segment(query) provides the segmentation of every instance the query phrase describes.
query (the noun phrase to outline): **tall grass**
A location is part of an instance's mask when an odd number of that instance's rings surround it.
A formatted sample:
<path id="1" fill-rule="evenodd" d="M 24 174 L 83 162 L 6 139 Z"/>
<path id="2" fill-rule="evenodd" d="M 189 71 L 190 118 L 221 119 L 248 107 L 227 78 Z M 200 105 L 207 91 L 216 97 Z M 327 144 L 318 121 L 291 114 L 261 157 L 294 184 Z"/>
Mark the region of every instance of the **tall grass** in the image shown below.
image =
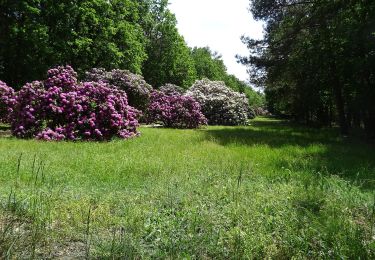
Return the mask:
<path id="1" fill-rule="evenodd" d="M 9 138 L 0 138 L 0 258 L 52 258 L 56 257 L 121 259 L 126 258 L 329 258 L 375 258 L 374 226 L 375 202 L 374 194 L 375 148 L 359 140 L 339 138 L 335 130 L 306 128 L 271 119 L 257 119 L 248 127 L 209 127 L 199 130 L 141 129 L 142 137 L 128 141 L 117 140 L 106 143 L 50 143 Z"/>

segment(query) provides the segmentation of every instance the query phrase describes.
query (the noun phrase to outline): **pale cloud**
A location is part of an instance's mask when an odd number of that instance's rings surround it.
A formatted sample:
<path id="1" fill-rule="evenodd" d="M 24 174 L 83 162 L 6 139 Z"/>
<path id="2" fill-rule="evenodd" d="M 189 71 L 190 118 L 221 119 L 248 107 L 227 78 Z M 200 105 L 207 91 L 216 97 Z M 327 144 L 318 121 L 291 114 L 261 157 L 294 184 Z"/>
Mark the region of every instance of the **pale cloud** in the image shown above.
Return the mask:
<path id="1" fill-rule="evenodd" d="M 208 46 L 213 50 L 221 54 L 230 74 L 235 74 L 240 80 L 247 80 L 248 76 L 246 72 L 246 68 L 242 65 L 237 63 L 235 56 L 236 54 L 247 55 L 248 51 L 240 39 L 241 35 L 246 35 L 257 39 L 262 38 L 263 34 L 262 23 L 255 21 L 248 10 L 249 4 L 249 0 L 170 0 L 170 9 L 176 16 L 178 23 L 179 32 L 183 35 L 189 46 L 194 47 L 194 46 L 203 47 Z"/>

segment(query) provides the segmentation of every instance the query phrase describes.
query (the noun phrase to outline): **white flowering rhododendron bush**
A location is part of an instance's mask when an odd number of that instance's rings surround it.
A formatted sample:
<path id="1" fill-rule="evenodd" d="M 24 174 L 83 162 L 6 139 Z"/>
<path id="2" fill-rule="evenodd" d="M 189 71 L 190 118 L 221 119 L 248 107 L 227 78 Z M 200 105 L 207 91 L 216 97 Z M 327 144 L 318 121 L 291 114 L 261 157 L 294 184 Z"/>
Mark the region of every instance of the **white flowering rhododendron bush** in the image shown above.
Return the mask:
<path id="1" fill-rule="evenodd" d="M 94 68 L 87 72 L 84 80 L 92 82 L 104 82 L 116 87 L 121 90 L 125 91 L 127 95 L 129 105 L 134 107 L 139 110 L 143 111 L 147 108 L 153 87 L 147 83 L 141 75 L 134 74 L 127 70 L 123 70 L 115 69 L 110 71 L 100 68 Z"/>
<path id="2" fill-rule="evenodd" d="M 193 97 L 200 105 L 203 113 L 208 120 L 208 124 L 213 125 L 244 125 L 248 122 L 249 108 L 250 110 L 248 100 L 245 95 L 234 91 L 227 87 L 224 82 L 218 81 L 211 81 L 206 79 L 196 81 L 194 85 L 187 91 L 186 95 Z"/>
<path id="3" fill-rule="evenodd" d="M 138 135 L 137 129 L 138 123 L 137 117 L 139 112 L 134 108 L 128 105 L 127 96 L 125 92 L 115 88 L 104 82 L 78 82 L 76 72 L 69 66 L 64 67 L 59 67 L 49 70 L 46 81 L 35 81 L 24 86 L 14 96 L 14 104 L 12 105 L 11 122 L 12 132 L 14 136 L 21 138 L 35 138 L 45 140 L 108 140 L 114 137 L 125 138 L 133 137 Z"/>

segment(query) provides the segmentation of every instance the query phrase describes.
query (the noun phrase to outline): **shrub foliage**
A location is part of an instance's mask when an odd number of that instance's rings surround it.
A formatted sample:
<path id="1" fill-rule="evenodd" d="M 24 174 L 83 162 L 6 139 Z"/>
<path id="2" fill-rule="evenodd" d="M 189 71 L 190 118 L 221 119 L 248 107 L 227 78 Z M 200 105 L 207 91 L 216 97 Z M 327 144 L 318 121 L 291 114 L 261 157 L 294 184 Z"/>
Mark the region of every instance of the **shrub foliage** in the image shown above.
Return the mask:
<path id="1" fill-rule="evenodd" d="M 5 84 L 4 82 L 0 81 L 0 123 L 10 123 L 10 116 L 13 111 L 13 109 L 15 102 L 15 93 L 13 89 Z"/>
<path id="2" fill-rule="evenodd" d="M 207 123 L 207 121 L 203 114 L 202 114 L 200 105 L 193 98 L 189 96 L 185 96 L 175 93 L 168 95 L 160 91 L 154 91 L 151 96 L 151 100 L 148 111 L 148 122 L 162 122 L 164 126 L 168 127 L 177 128 L 196 128 Z"/>
<path id="3" fill-rule="evenodd" d="M 149 101 L 152 90 L 152 86 L 147 83 L 141 75 L 134 74 L 127 70 L 123 70 L 115 69 L 111 71 L 107 71 L 101 68 L 94 68 L 86 73 L 85 81 L 102 82 L 107 83 L 116 87 L 126 92 L 128 99 L 129 105 L 143 111 L 146 109 Z"/>
<path id="4" fill-rule="evenodd" d="M 249 106 L 248 101 L 245 95 L 234 91 L 227 87 L 224 82 L 218 81 L 211 81 L 206 79 L 196 81 L 194 85 L 189 90 L 186 95 L 193 97 L 196 101 L 200 103 L 202 110 L 210 125 L 243 125 L 247 123 L 249 111 Z"/>
<path id="5" fill-rule="evenodd" d="M 164 85 L 159 89 L 159 90 L 164 93 L 168 95 L 181 94 L 181 95 L 185 93 L 185 89 L 184 89 L 181 87 L 174 84 L 168 83 Z"/>
<path id="6" fill-rule="evenodd" d="M 76 72 L 69 66 L 64 67 L 59 67 L 48 71 L 48 77 L 44 82 L 40 81 L 29 83 L 22 87 L 20 91 L 16 94 L 14 110 L 12 114 L 12 131 L 15 136 L 22 138 L 30 138 L 34 137 L 45 140 L 108 140 L 115 136 L 122 138 L 128 138 L 138 135 L 136 128 L 138 125 L 137 116 L 139 111 L 128 105 L 126 92 L 112 87 L 104 82 L 78 82 Z"/>

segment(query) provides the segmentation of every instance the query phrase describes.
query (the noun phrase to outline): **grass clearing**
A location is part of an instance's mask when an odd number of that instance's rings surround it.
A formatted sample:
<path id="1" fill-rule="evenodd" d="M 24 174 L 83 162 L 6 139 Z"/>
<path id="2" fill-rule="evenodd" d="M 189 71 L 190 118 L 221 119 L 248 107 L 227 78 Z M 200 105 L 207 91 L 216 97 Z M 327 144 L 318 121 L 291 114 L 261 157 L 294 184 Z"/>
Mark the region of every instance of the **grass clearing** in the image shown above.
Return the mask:
<path id="1" fill-rule="evenodd" d="M 342 140 L 333 129 L 310 129 L 271 119 L 257 119 L 248 127 L 209 127 L 198 130 L 185 130 L 141 128 L 142 137 L 127 141 L 117 140 L 106 143 L 52 143 L 4 137 L 0 139 L 0 258 L 53 258 L 58 257 L 91 258 L 264 258 L 375 258 L 374 224 L 375 216 L 374 188 L 375 184 L 375 148 L 359 140 Z"/>

